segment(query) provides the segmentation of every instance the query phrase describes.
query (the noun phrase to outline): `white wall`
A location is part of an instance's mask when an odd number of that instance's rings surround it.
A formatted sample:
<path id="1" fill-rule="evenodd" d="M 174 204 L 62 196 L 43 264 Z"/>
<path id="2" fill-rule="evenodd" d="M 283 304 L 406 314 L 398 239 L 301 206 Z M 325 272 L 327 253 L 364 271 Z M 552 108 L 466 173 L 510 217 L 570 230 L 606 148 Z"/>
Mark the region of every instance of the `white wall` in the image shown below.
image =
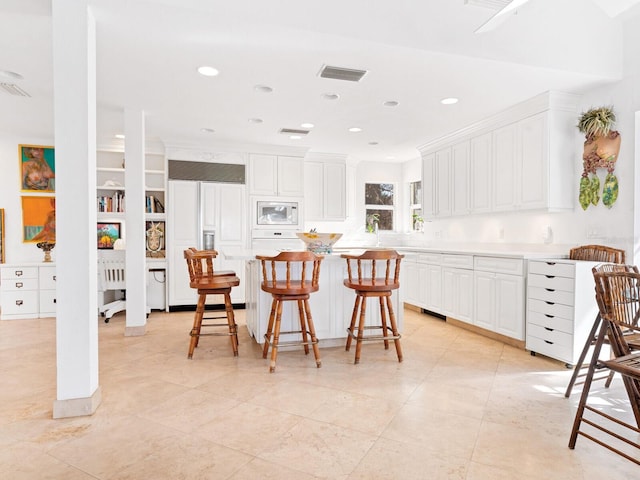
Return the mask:
<path id="1" fill-rule="evenodd" d="M 18 144 L 53 145 L 53 138 L 17 138 L 13 135 L 0 132 L 0 207 L 5 209 L 5 263 L 38 262 L 43 260 L 43 252 L 36 247 L 34 243 L 22 243 L 22 219 L 20 165 L 18 154 Z M 52 258 L 55 262 L 55 247 L 52 253 Z"/>

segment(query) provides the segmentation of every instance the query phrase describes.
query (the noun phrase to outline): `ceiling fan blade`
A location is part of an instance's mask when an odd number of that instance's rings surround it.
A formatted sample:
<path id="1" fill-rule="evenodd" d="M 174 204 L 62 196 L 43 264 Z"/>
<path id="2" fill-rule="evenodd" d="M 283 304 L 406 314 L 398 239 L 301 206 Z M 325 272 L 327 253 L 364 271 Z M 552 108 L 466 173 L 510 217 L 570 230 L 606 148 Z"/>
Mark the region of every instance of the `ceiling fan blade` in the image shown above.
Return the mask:
<path id="1" fill-rule="evenodd" d="M 504 7 L 477 29 L 476 29 L 474 33 L 484 33 L 490 31 L 494 29 L 501 24 L 508 18 L 509 14 L 516 13 L 517 9 L 529 1 L 530 0 L 512 0 L 509 4 Z"/>

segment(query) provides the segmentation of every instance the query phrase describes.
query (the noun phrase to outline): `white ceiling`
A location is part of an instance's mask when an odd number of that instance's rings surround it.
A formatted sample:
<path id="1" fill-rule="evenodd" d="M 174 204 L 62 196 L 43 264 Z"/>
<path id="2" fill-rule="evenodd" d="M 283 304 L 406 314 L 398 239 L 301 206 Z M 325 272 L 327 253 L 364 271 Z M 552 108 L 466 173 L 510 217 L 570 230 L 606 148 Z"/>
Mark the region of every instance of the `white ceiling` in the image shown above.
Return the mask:
<path id="1" fill-rule="evenodd" d="M 146 113 L 147 137 L 174 146 L 194 146 L 200 148 L 232 148 L 239 145 L 304 147 L 313 151 L 349 154 L 359 160 L 413 159 L 417 146 L 550 89 L 578 93 L 622 78 L 622 20 L 640 13 L 637 0 L 531 0 L 499 27 L 482 35 L 473 32 L 497 11 L 467 4 L 462 0 L 325 0 L 321 1 L 277 0 L 88 0 L 97 21 L 98 71 L 98 140 L 104 143 L 123 130 L 123 108 L 143 109 Z M 20 73 L 24 78 L 13 82 L 32 96 L 19 98 L 0 91 L 0 131 L 31 138 L 53 137 L 51 16 L 51 0 L 0 0 L 0 69 Z M 323 64 L 369 70 L 361 82 L 354 83 L 321 78 L 317 75 Z M 277 132 L 281 128 L 299 128 L 302 121 L 316 124 L 308 136 L 297 141 Z M 220 76 L 209 78 L 197 74 L 196 67 L 207 64 L 220 69 Z M 453 106 L 440 105 L 441 98 L 455 96 L 461 101 Z M 255 84 L 269 85 L 274 92 L 267 94 L 254 91 Z M 323 100 L 322 93 L 339 93 L 338 101 Z M 400 103 L 393 108 L 381 105 L 389 99 Z M 362 127 L 362 133 L 347 132 L 351 126 Z M 248 118 L 262 118 L 263 124 L 251 124 Z M 201 128 L 215 129 L 215 133 L 202 133 Z"/>

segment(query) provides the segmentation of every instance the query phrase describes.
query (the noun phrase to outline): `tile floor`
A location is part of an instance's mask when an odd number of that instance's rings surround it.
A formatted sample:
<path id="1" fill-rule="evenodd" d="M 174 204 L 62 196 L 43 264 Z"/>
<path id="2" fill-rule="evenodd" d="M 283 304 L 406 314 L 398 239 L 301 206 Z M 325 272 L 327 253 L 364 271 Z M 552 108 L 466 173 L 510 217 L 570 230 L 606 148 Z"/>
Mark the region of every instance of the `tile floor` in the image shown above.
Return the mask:
<path id="1" fill-rule="evenodd" d="M 204 337 L 192 360 L 186 360 L 192 313 L 151 313 L 145 337 L 124 337 L 124 314 L 99 327 L 101 404 L 94 416 L 52 420 L 52 405 L 56 395 L 55 320 L 0 321 L 0 479 L 296 479 L 524 479 L 640 479 L 640 467 L 580 437 L 574 451 L 566 448 L 580 389 L 569 400 L 562 397 L 570 372 L 563 365 L 472 333 L 425 315 L 406 309 L 403 345 L 405 362 L 398 364 L 393 348 L 385 352 L 381 344 L 365 344 L 361 365 L 352 365 L 353 355 L 342 348 L 322 348 L 323 366 L 317 370 L 312 356 L 304 357 L 301 350 L 280 353 L 276 374 L 268 374 L 268 362 L 242 325 L 239 357 L 234 359 L 226 337 Z M 624 413 L 628 408 L 619 378 L 609 391 L 598 382 L 592 400 Z M 238 311 L 238 320 L 243 324 L 244 312 Z"/>

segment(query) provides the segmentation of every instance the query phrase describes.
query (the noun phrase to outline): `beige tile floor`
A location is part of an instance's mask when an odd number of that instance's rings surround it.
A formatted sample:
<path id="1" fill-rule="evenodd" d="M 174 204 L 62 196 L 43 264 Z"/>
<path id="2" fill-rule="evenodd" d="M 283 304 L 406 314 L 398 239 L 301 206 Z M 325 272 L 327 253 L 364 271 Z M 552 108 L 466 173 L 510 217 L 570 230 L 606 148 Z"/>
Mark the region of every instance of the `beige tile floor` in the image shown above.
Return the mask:
<path id="1" fill-rule="evenodd" d="M 241 325 L 240 356 L 234 359 L 226 337 L 203 337 L 192 361 L 186 358 L 192 313 L 151 313 L 145 337 L 124 337 L 124 314 L 99 327 L 100 377 L 103 400 L 94 416 L 52 420 L 52 405 L 56 394 L 55 319 L 0 322 L 0 479 L 298 479 L 537 479 L 640 479 L 640 467 L 580 437 L 575 450 L 566 448 L 579 393 L 566 400 L 562 395 L 571 372 L 561 364 L 477 335 L 409 309 L 405 312 L 404 363 L 398 364 L 393 348 L 386 352 L 380 344 L 365 344 L 361 365 L 352 365 L 353 356 L 342 348 L 322 348 L 323 366 L 317 370 L 312 356 L 305 357 L 300 350 L 280 353 L 276 374 L 268 374 L 268 364 L 244 327 L 244 311 L 237 311 Z M 628 417 L 628 405 L 619 378 L 607 391 L 600 382 L 593 391 L 593 401 Z"/>

